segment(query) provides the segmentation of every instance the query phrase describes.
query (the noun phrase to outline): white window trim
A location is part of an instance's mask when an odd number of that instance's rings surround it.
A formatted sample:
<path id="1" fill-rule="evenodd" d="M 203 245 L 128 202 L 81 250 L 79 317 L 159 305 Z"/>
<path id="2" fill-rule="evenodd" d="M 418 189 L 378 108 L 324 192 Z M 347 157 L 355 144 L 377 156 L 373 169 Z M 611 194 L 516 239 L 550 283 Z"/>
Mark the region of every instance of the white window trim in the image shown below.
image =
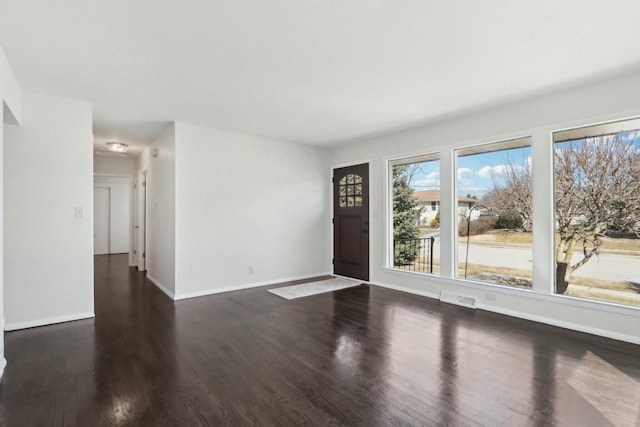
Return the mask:
<path id="1" fill-rule="evenodd" d="M 392 193 L 393 187 L 392 182 L 393 178 L 392 167 L 399 165 L 439 160 L 440 164 L 440 174 L 442 174 L 442 166 L 440 156 L 440 152 L 436 151 L 430 151 L 428 152 L 422 152 L 418 154 L 410 154 L 403 156 L 384 159 L 384 165 L 386 173 L 385 186 L 385 239 L 384 243 L 385 247 L 385 261 L 383 264 L 383 269 L 390 269 L 396 271 L 406 271 L 401 269 L 395 268 L 394 264 L 393 231 L 393 214 Z M 432 273 L 422 273 L 431 276 L 439 276 L 438 274 Z M 442 198 L 442 189 L 439 190 Z M 408 162 L 409 159 L 414 160 Z"/>
<path id="2" fill-rule="evenodd" d="M 585 120 L 575 120 L 559 125 L 550 125 L 524 129 L 512 134 L 506 134 L 451 144 L 433 145 L 430 151 L 418 150 L 383 157 L 382 162 L 386 174 L 384 193 L 385 197 L 384 222 L 386 228 L 384 235 L 385 260 L 382 270 L 386 273 L 430 280 L 437 280 L 450 285 L 461 286 L 476 290 L 489 289 L 509 295 L 525 296 L 529 298 L 613 314 L 630 316 L 637 319 L 640 314 L 640 306 L 627 305 L 600 300 L 583 298 L 555 293 L 555 240 L 553 176 L 553 133 L 640 118 L 640 109 L 627 114 L 608 114 Z M 533 210 L 532 214 L 533 230 L 533 285 L 531 289 L 523 289 L 481 282 L 477 282 L 455 277 L 455 268 L 458 264 L 458 252 L 455 247 L 455 241 L 458 230 L 457 221 L 451 221 L 456 200 L 455 189 L 457 162 L 456 150 L 529 137 L 532 154 L 532 168 L 536 174 L 533 184 Z M 392 248 L 393 220 L 390 193 L 391 172 L 390 162 L 427 154 L 439 156 L 440 164 L 440 212 L 441 216 L 440 229 L 440 275 L 396 269 L 392 267 Z"/>

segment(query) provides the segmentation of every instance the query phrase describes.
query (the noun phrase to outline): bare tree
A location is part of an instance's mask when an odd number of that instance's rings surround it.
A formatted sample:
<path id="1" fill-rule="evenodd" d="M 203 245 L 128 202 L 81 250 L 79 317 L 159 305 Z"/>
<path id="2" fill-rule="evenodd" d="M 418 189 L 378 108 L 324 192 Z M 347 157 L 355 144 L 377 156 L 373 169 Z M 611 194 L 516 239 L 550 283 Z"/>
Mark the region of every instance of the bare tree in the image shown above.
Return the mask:
<path id="1" fill-rule="evenodd" d="M 526 161 L 521 165 L 516 164 L 511 158 L 507 160 L 504 166 L 502 183 L 499 183 L 495 176 L 493 176 L 494 188 L 485 195 L 482 200 L 482 204 L 488 207 L 493 211 L 502 216 L 516 216 L 522 218 L 522 228 L 526 231 L 531 231 L 532 225 L 532 176 L 530 163 Z"/>
<path id="2" fill-rule="evenodd" d="M 620 133 L 559 143 L 555 145 L 554 160 L 554 181 L 556 229 L 558 236 L 556 252 L 556 280 L 558 292 L 565 293 L 571 273 L 586 264 L 598 252 L 602 244 L 601 238 L 614 230 L 638 234 L 640 230 L 640 148 L 636 143 L 622 141 Z M 483 199 L 482 203 L 501 214 L 517 214 L 522 218 L 525 229 L 531 230 L 532 194 L 532 173 L 528 161 L 521 165 L 509 160 L 506 165 L 502 182 L 494 181 L 494 187 Z M 573 255 L 581 248 L 583 253 L 581 259 L 572 264 Z M 630 141 L 635 141 L 637 135 L 626 134 Z"/>
<path id="3" fill-rule="evenodd" d="M 597 137 L 557 144 L 554 155 L 555 191 L 555 209 L 558 238 L 556 254 L 557 270 L 557 285 L 559 293 L 565 291 L 572 272 L 584 265 L 598 252 L 603 240 L 599 237 L 614 229 L 637 233 L 640 219 L 640 150 L 636 144 L 625 142 L 617 134 Z M 575 263 L 571 264 L 576 248 L 582 246 L 583 257 Z"/>

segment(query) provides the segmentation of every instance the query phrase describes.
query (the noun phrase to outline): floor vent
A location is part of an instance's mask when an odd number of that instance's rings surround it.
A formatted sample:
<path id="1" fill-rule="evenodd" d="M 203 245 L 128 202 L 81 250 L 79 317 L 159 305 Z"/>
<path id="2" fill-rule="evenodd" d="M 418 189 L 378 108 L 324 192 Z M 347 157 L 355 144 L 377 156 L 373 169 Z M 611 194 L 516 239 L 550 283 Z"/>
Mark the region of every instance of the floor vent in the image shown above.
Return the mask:
<path id="1" fill-rule="evenodd" d="M 442 292 L 440 297 L 440 301 L 470 308 L 476 308 L 476 299 L 471 297 L 458 295 L 446 292 Z"/>

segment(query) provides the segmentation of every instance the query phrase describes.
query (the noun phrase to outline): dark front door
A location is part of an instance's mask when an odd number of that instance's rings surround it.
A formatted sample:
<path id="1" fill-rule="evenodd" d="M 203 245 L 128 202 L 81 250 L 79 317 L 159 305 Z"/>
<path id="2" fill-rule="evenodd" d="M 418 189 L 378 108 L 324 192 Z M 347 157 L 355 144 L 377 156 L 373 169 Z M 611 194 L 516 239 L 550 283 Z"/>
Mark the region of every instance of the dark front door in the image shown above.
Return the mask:
<path id="1" fill-rule="evenodd" d="M 334 226 L 334 273 L 340 275 L 369 281 L 369 183 L 368 164 L 334 169 L 333 184 Z"/>

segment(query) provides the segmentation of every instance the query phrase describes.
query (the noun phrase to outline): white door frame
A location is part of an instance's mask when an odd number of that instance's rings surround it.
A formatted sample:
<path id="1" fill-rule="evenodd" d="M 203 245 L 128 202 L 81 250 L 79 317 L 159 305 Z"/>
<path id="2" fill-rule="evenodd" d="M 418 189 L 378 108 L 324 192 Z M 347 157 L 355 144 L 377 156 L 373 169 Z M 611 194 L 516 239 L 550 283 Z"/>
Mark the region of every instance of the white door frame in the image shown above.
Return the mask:
<path id="1" fill-rule="evenodd" d="M 136 175 L 107 173 L 94 173 L 94 187 L 104 187 L 111 188 L 111 184 L 100 182 L 96 182 L 96 178 L 126 178 L 128 181 L 129 200 L 130 205 L 129 214 L 129 266 L 136 266 L 136 258 L 134 253 L 136 246 L 134 241 L 135 231 L 134 224 L 136 217 L 136 196 L 135 179 Z"/>
<path id="2" fill-rule="evenodd" d="M 137 224 L 135 230 L 137 234 L 136 263 L 139 271 L 146 271 L 147 268 L 146 263 L 146 253 L 148 246 L 147 241 L 148 231 L 147 233 L 148 223 L 148 203 L 147 199 L 148 177 L 148 170 L 146 169 L 137 173 L 137 190 L 136 194 L 137 218 Z"/>

